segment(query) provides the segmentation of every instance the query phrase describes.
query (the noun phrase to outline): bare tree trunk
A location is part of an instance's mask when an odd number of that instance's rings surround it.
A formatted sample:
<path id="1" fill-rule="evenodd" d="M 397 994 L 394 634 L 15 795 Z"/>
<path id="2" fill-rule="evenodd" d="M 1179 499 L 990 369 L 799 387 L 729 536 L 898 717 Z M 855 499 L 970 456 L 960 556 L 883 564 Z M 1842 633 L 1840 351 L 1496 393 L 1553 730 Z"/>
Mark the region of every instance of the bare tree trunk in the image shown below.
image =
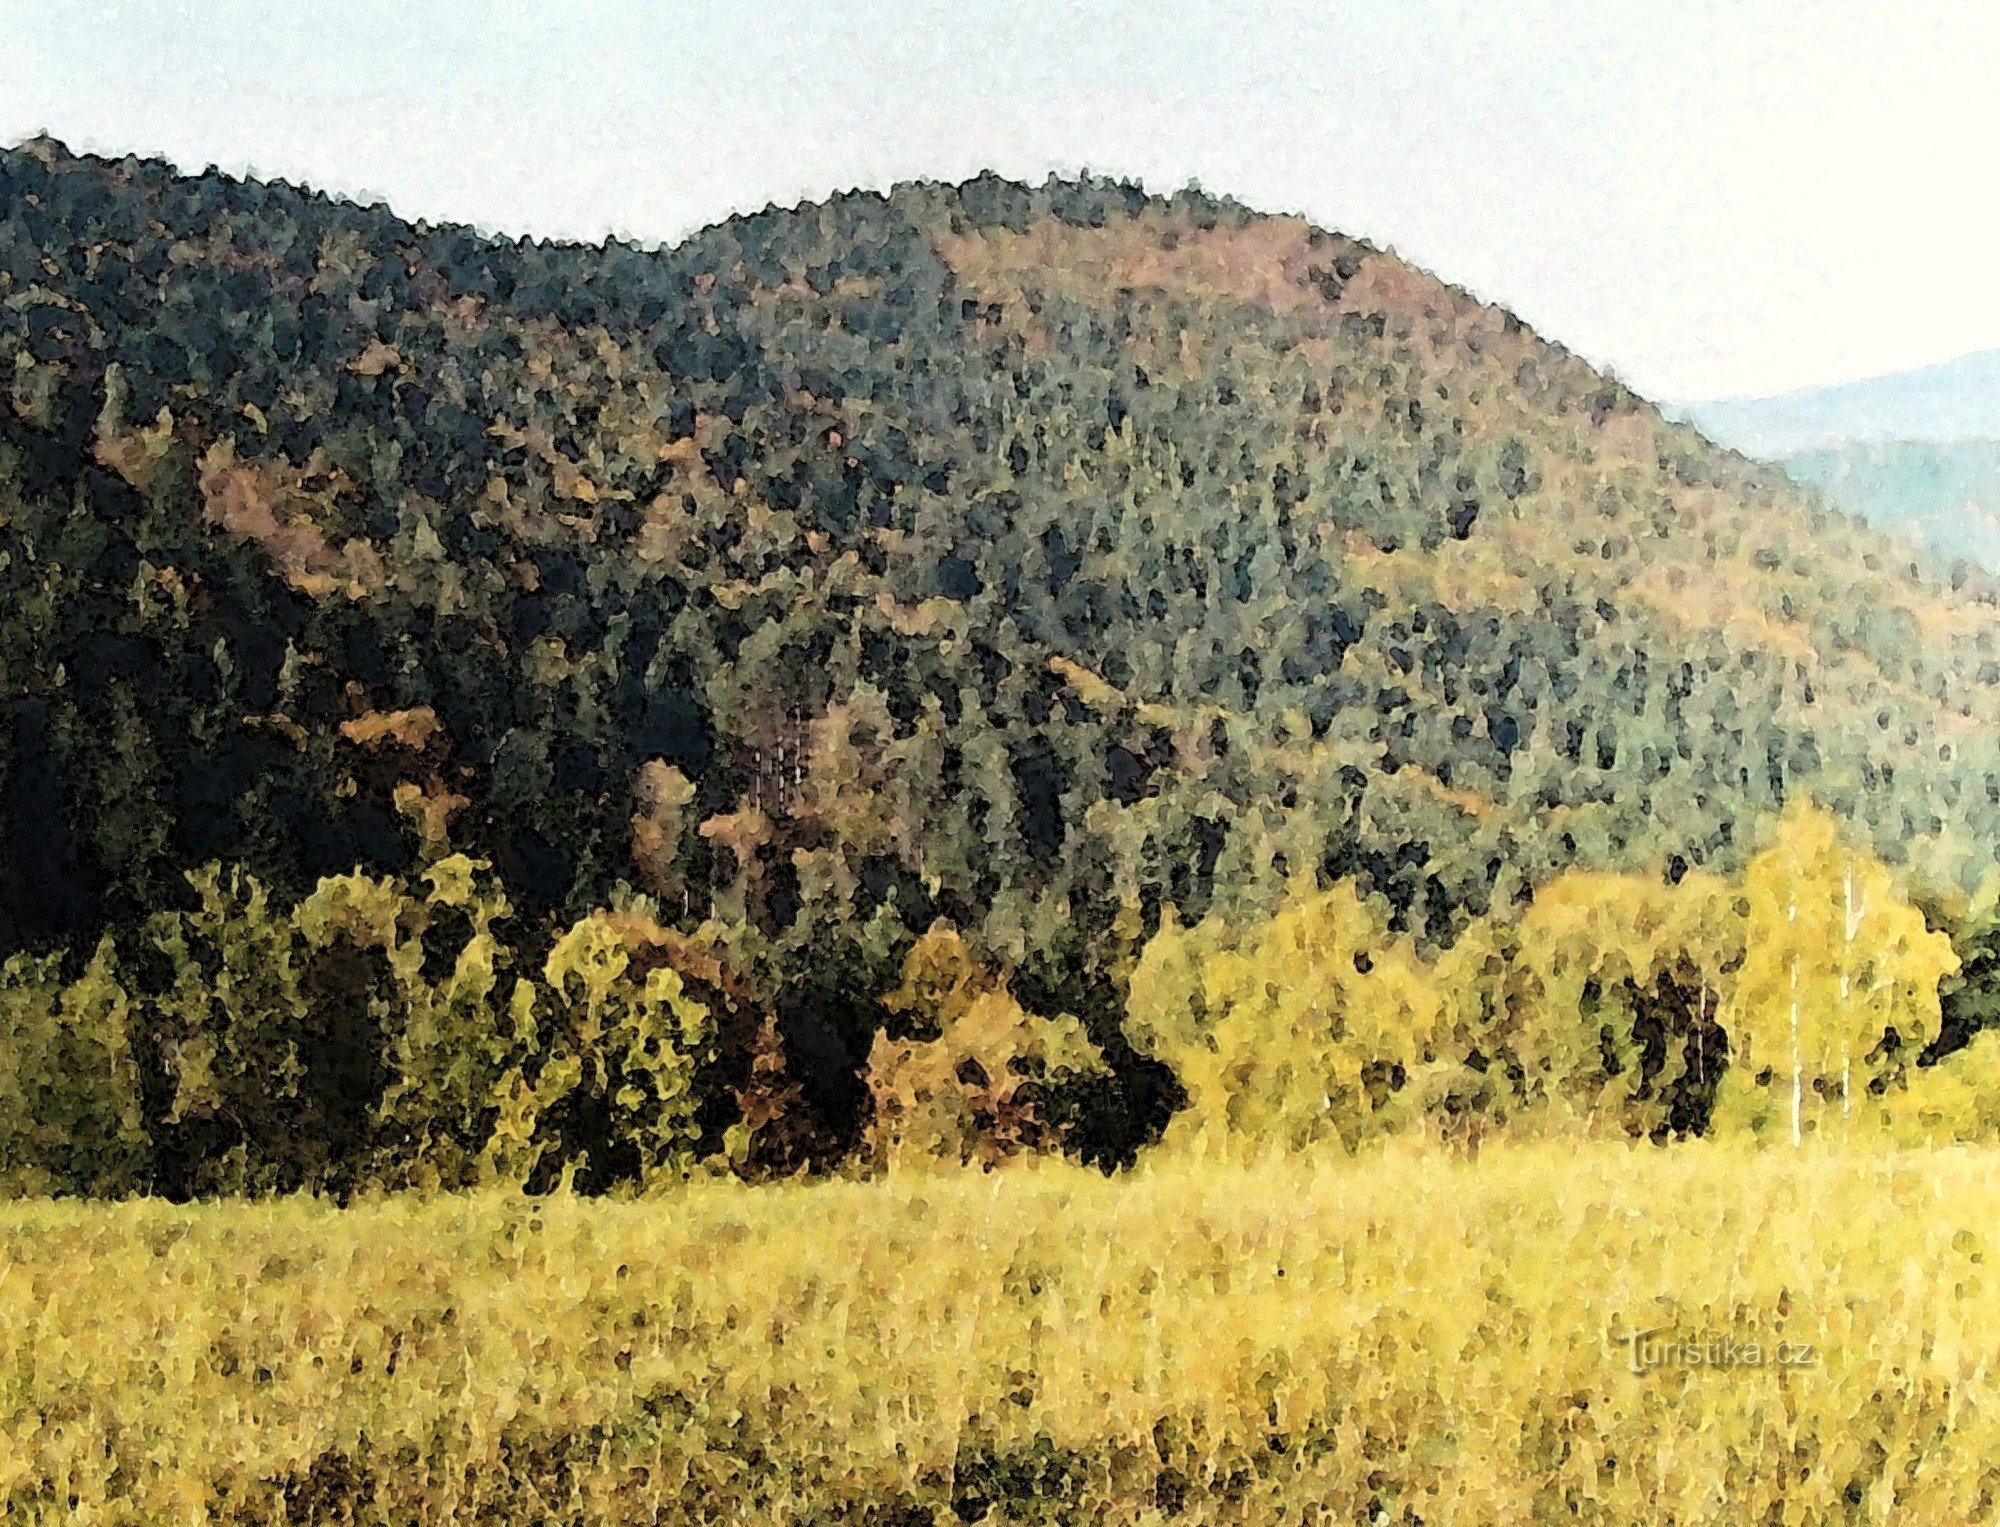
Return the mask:
<path id="1" fill-rule="evenodd" d="M 1798 955 L 1795 929 L 1789 970 L 1791 994 L 1790 999 L 1790 1029 L 1792 1054 L 1791 1119 L 1792 1144 L 1796 1150 L 1802 1145 L 1802 1066 L 1798 990 Z M 1788 920 L 1795 925 L 1797 916 L 1796 891 L 1788 907 Z"/>
<path id="2" fill-rule="evenodd" d="M 1865 909 L 1865 901 L 1860 905 L 1856 904 L 1853 871 L 1850 866 L 1844 876 L 1843 946 L 1839 982 L 1842 1009 L 1841 1020 L 1844 1031 L 1851 1028 L 1846 1011 L 1851 989 L 1852 950 Z M 1843 1041 L 1842 1112 L 1844 1127 L 1851 1117 L 1851 1043 Z"/>

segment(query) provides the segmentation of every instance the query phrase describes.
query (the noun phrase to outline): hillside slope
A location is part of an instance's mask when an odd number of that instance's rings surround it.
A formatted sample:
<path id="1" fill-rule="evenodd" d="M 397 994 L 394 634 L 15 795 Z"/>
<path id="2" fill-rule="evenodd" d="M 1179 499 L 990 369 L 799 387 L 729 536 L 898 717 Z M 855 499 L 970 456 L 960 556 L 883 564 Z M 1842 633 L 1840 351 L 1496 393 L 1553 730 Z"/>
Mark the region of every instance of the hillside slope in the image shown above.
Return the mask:
<path id="1" fill-rule="evenodd" d="M 1968 883 L 1991 866 L 2000 814 L 2000 667 L 1990 581 L 1939 573 L 1765 469 L 1719 450 L 1511 318 L 1361 242 L 1188 192 L 1166 201 L 1108 183 L 921 185 L 732 220 L 667 251 L 512 243 L 276 186 L 77 157 L 42 139 L 0 157 L 0 407 L 0 946 L 70 944 L 184 898 L 187 867 L 227 860 L 290 892 L 358 864 L 404 872 L 451 847 L 491 860 L 528 920 L 642 890 L 774 1004 L 800 1071 L 838 1114 L 910 936 L 946 917 L 1012 978 L 1029 1007 L 1083 1015 L 1129 1085 L 1144 1069 L 1116 1047 L 1120 973 L 1161 909 L 1259 902 L 1300 872 L 1354 877 L 1432 941 L 1568 865 L 1730 865 L 1787 795 L 1810 790 L 1934 880 Z"/>

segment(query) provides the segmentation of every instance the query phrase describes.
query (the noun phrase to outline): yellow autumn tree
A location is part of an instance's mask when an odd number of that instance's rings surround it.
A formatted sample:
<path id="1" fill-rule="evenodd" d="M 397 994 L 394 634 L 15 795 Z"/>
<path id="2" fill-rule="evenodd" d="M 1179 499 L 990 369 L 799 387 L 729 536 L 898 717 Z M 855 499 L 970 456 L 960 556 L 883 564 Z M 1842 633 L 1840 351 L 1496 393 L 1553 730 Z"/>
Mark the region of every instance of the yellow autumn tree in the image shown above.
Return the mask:
<path id="1" fill-rule="evenodd" d="M 630 1153 L 641 1187 L 665 1180 L 688 1166 L 697 1132 L 694 1078 L 712 1032 L 707 1008 L 688 994 L 678 973 L 668 965 L 639 970 L 616 917 L 602 910 L 586 915 L 556 940 L 543 966 L 544 986 L 516 1006 L 511 1018 L 532 1059 L 502 1078 L 494 1094 L 498 1116 L 486 1149 L 491 1168 L 521 1180 L 552 1163 L 567 1171 L 608 1169 L 610 1152 Z M 601 1130 L 580 1127 L 578 1120 L 600 1119 Z"/>
<path id="2" fill-rule="evenodd" d="M 1939 1032 L 1939 983 L 1959 967 L 1948 936 L 1931 930 L 1885 864 L 1843 841 L 1832 815 L 1810 802 L 1796 801 L 1786 808 L 1768 847 L 1750 863 L 1744 877 L 1745 959 L 1726 1017 L 1733 1057 L 1717 1103 L 1715 1127 L 1801 1143 L 1805 1134 L 1871 1123 L 1879 1109 L 1861 1105 L 1871 1082 L 1889 1080 Z"/>
<path id="3" fill-rule="evenodd" d="M 1687 1088 L 1708 1085 L 1715 1079 L 1690 1073 L 1721 1062 L 1717 1012 L 1743 953 L 1744 933 L 1740 899 L 1727 879 L 1696 870 L 1671 884 L 1661 877 L 1573 869 L 1541 888 L 1517 925 L 1496 1045 L 1519 1070 L 1524 1091 L 1569 1125 L 1635 1135 L 1655 1135 L 1669 1124 L 1674 1102 Z"/>
<path id="4" fill-rule="evenodd" d="M 991 1166 L 1024 1150 L 1051 1143 L 1050 1124 L 1042 1105 L 1047 1083 L 1104 1072 L 1103 1058 L 1076 1018 L 1065 1013 L 1046 1018 L 1031 1014 L 983 967 L 956 932 L 940 924 L 917 941 L 906 956 L 899 985 L 885 1000 L 885 1007 L 900 1020 L 906 1037 L 877 1034 L 867 1064 L 873 1106 L 867 1153 L 888 1170 L 904 1170 L 973 1163 Z"/>
<path id="5" fill-rule="evenodd" d="M 1215 916 L 1192 928 L 1181 928 L 1170 909 L 1131 976 L 1127 1021 L 1138 1042 L 1173 1070 L 1189 1100 L 1170 1125 L 1161 1148 L 1210 1158 L 1239 1159 L 1333 1143 L 1350 1149 L 1397 1126 L 1413 1109 L 1412 1076 L 1433 1062 L 1432 1041 L 1444 1003 L 1440 980 L 1409 939 L 1392 933 L 1381 910 L 1343 882 L 1323 891 L 1301 883 L 1271 919 L 1239 931 Z"/>
<path id="6" fill-rule="evenodd" d="M 496 1088 L 521 1063 L 532 1032 L 533 988 L 529 979 L 510 973 L 511 953 L 495 929 L 513 910 L 484 863 L 456 853 L 438 860 L 423 873 L 421 893 L 398 882 L 357 873 L 325 879 L 296 910 L 293 921 L 321 968 L 344 951 L 367 952 L 382 969 L 367 984 L 385 1042 L 386 1084 L 375 1107 L 374 1132 L 384 1145 L 373 1168 L 376 1181 L 395 1186 L 462 1186 L 478 1177 Z"/>

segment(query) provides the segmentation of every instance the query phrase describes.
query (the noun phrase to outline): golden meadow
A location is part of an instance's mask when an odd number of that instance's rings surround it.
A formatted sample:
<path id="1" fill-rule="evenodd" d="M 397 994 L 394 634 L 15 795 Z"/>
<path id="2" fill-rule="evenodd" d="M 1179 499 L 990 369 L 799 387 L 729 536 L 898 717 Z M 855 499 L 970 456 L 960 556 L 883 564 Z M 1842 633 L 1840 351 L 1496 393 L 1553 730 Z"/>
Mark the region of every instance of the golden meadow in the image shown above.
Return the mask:
<path id="1" fill-rule="evenodd" d="M 0 1173 L 17 1197 L 0 1208 L 0 1515 L 26 1521 L 610 1522 L 1988 1520 L 2000 1506 L 2000 1432 L 1989 1370 L 2000 1319 L 1988 1258 L 2000 1219 L 2000 1078 L 1984 1036 L 1939 1055 L 1945 1002 L 1969 964 L 1884 866 L 1847 848 L 1825 814 L 1799 808 L 1738 878 L 1565 875 L 1508 925 L 1475 926 L 1445 951 L 1419 949 L 1345 886 L 1291 896 L 1267 919 L 1162 926 L 1129 976 L 1132 1038 L 1175 1069 L 1187 1104 L 1134 1168 L 1108 1177 L 1036 1148 L 1036 1082 L 1098 1064 L 1080 1025 L 1032 1017 L 942 929 L 917 944 L 889 1005 L 911 1021 L 870 1058 L 870 1137 L 838 1174 L 755 1184 L 739 1180 L 747 1118 L 720 1154 L 696 1159 L 689 1099 L 710 1015 L 671 972 L 632 956 L 643 905 L 585 919 L 511 982 L 471 865 L 437 866 L 425 899 L 354 876 L 282 914 L 210 877 L 202 911 L 156 931 L 191 971 L 148 996 L 103 948 L 80 973 L 17 959 L 1 984 Z M 129 1193 L 144 1148 L 125 1032 L 164 1017 L 184 1025 L 175 1112 L 284 1121 L 287 1025 L 311 1018 L 312 961 L 338 939 L 382 954 L 392 982 L 372 998 L 394 1038 L 367 1170 L 338 1193 L 270 1193 L 281 1143 L 246 1130 L 192 1204 Z M 609 1195 L 522 1187 L 564 1144 L 547 1121 L 576 1093 L 599 1095 L 639 1146 L 640 1171 Z M 456 959 L 426 958 L 414 905 L 460 912 Z"/>
<path id="2" fill-rule="evenodd" d="M 1396 1142 L 1360 1158 L 1145 1166 L 1119 1179 L 1048 1161 L 1001 1170 L 759 1187 L 705 1181 L 636 1201 L 492 1194 L 390 1197 L 339 1210 L 305 1199 L 195 1205 L 35 1203 L 8 1208 L 0 1289 L 0 1497 L 16 1521 L 729 1522 L 1986 1521 L 2000 1491 L 2000 1411 L 1993 1381 L 2000 1159 L 1983 1147 L 1916 1153 L 1549 1144 L 1491 1145 L 1475 1160 Z M 1810 1347 L 1811 1366 L 1634 1365 L 1632 1333 L 1664 1329 L 1697 1343 Z"/>

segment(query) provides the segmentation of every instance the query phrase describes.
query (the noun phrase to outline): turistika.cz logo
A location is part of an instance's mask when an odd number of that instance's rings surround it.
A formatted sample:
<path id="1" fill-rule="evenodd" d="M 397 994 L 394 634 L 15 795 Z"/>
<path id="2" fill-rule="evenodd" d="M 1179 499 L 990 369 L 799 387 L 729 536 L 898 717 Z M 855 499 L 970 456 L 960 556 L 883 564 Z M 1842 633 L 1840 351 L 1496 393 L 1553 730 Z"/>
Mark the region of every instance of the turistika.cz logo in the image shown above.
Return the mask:
<path id="1" fill-rule="evenodd" d="M 1629 1371 L 1642 1377 L 1667 1367 L 1720 1372 L 1761 1369 L 1809 1369 L 1820 1365 L 1820 1355 L 1816 1344 L 1790 1341 L 1767 1342 L 1718 1333 L 1678 1333 L 1672 1324 L 1613 1335 L 1613 1342 L 1623 1351 Z"/>

